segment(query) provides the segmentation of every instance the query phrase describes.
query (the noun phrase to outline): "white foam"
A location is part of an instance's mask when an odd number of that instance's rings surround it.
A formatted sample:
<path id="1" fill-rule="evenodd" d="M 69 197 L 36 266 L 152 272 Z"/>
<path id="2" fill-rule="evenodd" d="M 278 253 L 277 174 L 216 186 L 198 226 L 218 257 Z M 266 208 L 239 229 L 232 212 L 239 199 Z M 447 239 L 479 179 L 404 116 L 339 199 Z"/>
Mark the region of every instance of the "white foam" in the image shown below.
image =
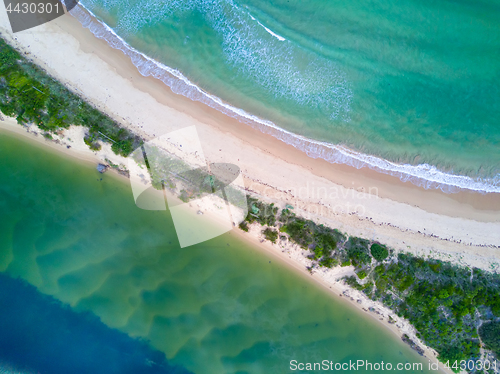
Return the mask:
<path id="1" fill-rule="evenodd" d="M 275 33 L 271 30 L 265 26 L 263 24 L 250 14 L 249 14 L 252 19 L 253 20 L 255 21 L 261 26 L 270 34 L 276 38 L 281 41 L 285 41 L 286 39 L 283 37 Z"/>
<path id="2" fill-rule="evenodd" d="M 357 168 L 368 167 L 379 172 L 399 177 L 403 181 L 407 181 L 427 189 L 439 189 L 447 193 L 458 192 L 461 188 L 483 193 L 500 193 L 500 174 L 492 178 L 473 178 L 465 176 L 446 173 L 429 164 L 412 165 L 406 164 L 399 164 L 374 156 L 365 154 L 349 149 L 342 145 L 336 145 L 311 139 L 291 132 L 281 128 L 270 121 L 259 118 L 239 108 L 234 107 L 224 102 L 220 98 L 206 92 L 192 82 L 179 71 L 154 60 L 130 46 L 108 26 L 99 20 L 87 9 L 80 3 L 70 12 L 75 17 L 97 37 L 106 40 L 110 46 L 121 51 L 131 58 L 132 62 L 143 76 L 152 76 L 162 81 L 176 93 L 205 104 L 285 142 L 306 153 L 311 158 L 321 158 L 332 163 L 346 164 Z"/>

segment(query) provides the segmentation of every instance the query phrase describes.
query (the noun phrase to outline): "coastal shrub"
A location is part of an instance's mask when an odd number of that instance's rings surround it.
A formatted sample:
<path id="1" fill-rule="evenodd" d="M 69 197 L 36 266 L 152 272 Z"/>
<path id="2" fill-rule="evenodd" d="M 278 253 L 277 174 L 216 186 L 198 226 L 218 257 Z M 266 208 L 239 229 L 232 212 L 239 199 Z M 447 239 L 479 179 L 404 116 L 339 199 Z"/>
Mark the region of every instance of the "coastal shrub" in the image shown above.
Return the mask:
<path id="1" fill-rule="evenodd" d="M 308 249 L 314 252 L 313 258 L 317 260 L 323 257 L 332 257 L 333 253 L 338 247 L 338 243 L 344 242 L 346 238 L 340 231 L 321 225 L 316 224 L 315 222 L 297 217 L 287 209 L 281 211 L 279 219 L 281 223 L 280 231 L 288 234 L 291 241 L 295 242 L 303 248 Z M 342 260 L 338 257 L 337 261 Z"/>
<path id="2" fill-rule="evenodd" d="M 351 260 L 349 259 L 341 263 L 341 267 L 343 267 L 350 266 L 351 264 Z"/>
<path id="3" fill-rule="evenodd" d="M 319 261 L 319 265 L 324 267 L 331 268 L 336 266 L 340 263 L 339 262 L 337 259 L 330 257 L 324 257 Z"/>
<path id="4" fill-rule="evenodd" d="M 373 257 L 378 261 L 382 261 L 386 259 L 388 257 L 389 253 L 386 246 L 377 243 L 373 243 L 375 244 L 372 244 L 370 250 Z"/>
<path id="5" fill-rule="evenodd" d="M 346 249 L 348 256 L 351 260 L 352 264 L 356 267 L 361 267 L 371 263 L 371 257 L 368 250 L 369 242 L 368 240 L 356 237 L 349 237 L 349 238 L 346 244 Z"/>
<path id="6" fill-rule="evenodd" d="M 377 280 L 376 283 L 377 290 L 383 291 L 387 288 L 388 282 L 386 279 L 382 278 L 381 278 Z"/>
<path id="7" fill-rule="evenodd" d="M 275 207 L 274 204 L 267 204 L 262 202 L 257 199 L 247 195 L 248 214 L 245 220 L 250 223 L 257 222 L 264 226 L 273 226 L 276 224 L 277 214 L 279 210 L 278 207 Z"/>
<path id="8" fill-rule="evenodd" d="M 89 135 L 88 135 L 84 137 L 84 142 L 91 150 L 95 151 L 99 151 L 101 148 L 101 144 L 97 143 L 99 142 L 94 141 L 94 137 Z"/>
<path id="9" fill-rule="evenodd" d="M 359 279 L 363 279 L 366 278 L 367 275 L 365 271 L 363 270 L 361 270 L 357 272 L 357 277 L 358 275 Z"/>
<path id="10" fill-rule="evenodd" d="M 306 220 L 301 219 L 297 219 L 291 220 L 290 219 L 288 223 L 281 226 L 280 231 L 288 234 L 291 240 L 299 245 L 306 250 L 313 241 L 311 233 Z"/>
<path id="11" fill-rule="evenodd" d="M 500 320 L 495 322 L 491 322 L 485 323 L 479 328 L 479 333 L 480 337 L 486 348 L 492 351 L 499 360 L 500 358 Z"/>
<path id="12" fill-rule="evenodd" d="M 242 221 L 239 225 L 239 228 L 244 231 L 247 232 L 249 231 L 249 229 L 248 225 L 246 221 Z"/>
<path id="13" fill-rule="evenodd" d="M 377 288 L 374 293 L 369 293 L 367 287 L 363 291 L 371 298 L 382 302 L 389 307 L 398 315 L 408 319 L 417 330 L 421 339 L 428 345 L 437 350 L 439 360 L 446 361 L 475 359 L 479 357 L 479 342 L 476 329 L 479 319 L 475 312 L 476 308 L 489 308 L 496 303 L 498 292 L 493 291 L 500 285 L 500 275 L 473 269 L 471 279 L 471 270 L 436 260 L 427 260 L 408 254 L 400 253 L 397 258 L 397 262 L 386 265 L 378 264 L 371 275 Z M 484 309 L 484 315 L 489 314 L 488 309 Z"/>
<path id="14" fill-rule="evenodd" d="M 435 273 L 439 273 L 441 268 L 441 264 L 440 262 L 436 262 L 434 263 L 430 261 L 428 263 L 429 268 Z"/>
<path id="15" fill-rule="evenodd" d="M 376 267 L 375 267 L 374 271 L 379 277 L 384 278 L 385 278 L 386 267 L 382 264 L 381 264 Z"/>
<path id="16" fill-rule="evenodd" d="M 272 241 L 270 242 L 274 243 L 277 241 L 278 237 L 278 233 L 276 230 L 269 228 L 264 229 L 262 232 L 267 240 Z"/>
<path id="17" fill-rule="evenodd" d="M 363 286 L 359 284 L 355 276 L 349 276 L 343 278 L 346 283 L 347 284 L 353 288 L 360 291 L 363 290 Z"/>
<path id="18" fill-rule="evenodd" d="M 15 117 L 19 124 L 35 123 L 41 130 L 54 132 L 62 128 L 67 128 L 71 125 L 79 125 L 84 126 L 100 137 L 104 141 L 113 143 L 112 148 L 116 154 L 127 156 L 136 148 L 142 144 L 142 139 L 123 128 L 119 124 L 84 101 L 42 70 L 28 61 L 13 48 L 0 38 L 0 111 L 8 116 Z"/>
<path id="19" fill-rule="evenodd" d="M 396 288 L 401 292 L 405 291 L 407 289 L 412 285 L 415 280 L 411 275 L 406 275 L 405 277 L 401 278 L 394 283 L 395 288 Z"/>

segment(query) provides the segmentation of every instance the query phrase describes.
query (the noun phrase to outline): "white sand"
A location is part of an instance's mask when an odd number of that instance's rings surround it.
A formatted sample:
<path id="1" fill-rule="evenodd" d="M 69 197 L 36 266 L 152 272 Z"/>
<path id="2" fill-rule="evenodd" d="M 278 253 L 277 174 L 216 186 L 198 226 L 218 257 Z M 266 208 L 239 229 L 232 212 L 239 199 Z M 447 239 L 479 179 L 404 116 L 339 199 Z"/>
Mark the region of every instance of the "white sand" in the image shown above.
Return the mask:
<path id="1" fill-rule="evenodd" d="M 491 270 L 500 270 L 500 194 L 481 195 L 467 192 L 449 196 L 439 191 L 429 191 L 365 169 L 359 170 L 310 159 L 306 155 L 268 135 L 262 134 L 203 105 L 175 95 L 162 83 L 154 79 L 141 76 L 125 55 L 97 39 L 70 16 L 64 16 L 48 24 L 14 35 L 10 34 L 6 13 L 0 11 L 0 30 L 3 37 L 9 40 L 31 59 L 84 98 L 128 128 L 148 139 L 185 127 L 195 125 L 200 136 L 205 155 L 210 162 L 228 162 L 237 164 L 242 170 L 248 190 L 270 201 L 294 205 L 296 213 L 329 225 L 349 234 L 381 241 L 398 251 L 402 250 Z M 377 311 L 368 313 L 385 321 L 392 313 L 382 306 L 351 290 L 336 281 L 348 268 L 340 268 L 329 271 L 315 273 L 312 277 L 338 294 L 347 292 L 356 305 L 366 309 L 373 307 Z M 309 261 L 294 246 L 283 248 L 263 242 L 259 247 L 267 249 L 303 272 Z M 62 135 L 60 141 L 71 145 L 73 150 L 84 152 L 81 129 L 71 128 Z M 409 324 L 393 315 L 397 327 L 416 341 L 415 333 Z M 125 162 L 112 155 L 108 145 L 96 155 L 99 159 L 108 158 L 117 164 Z M 258 244 L 259 230 L 253 228 L 253 235 L 236 233 Z M 427 357 L 434 357 L 432 350 L 426 350 Z"/>

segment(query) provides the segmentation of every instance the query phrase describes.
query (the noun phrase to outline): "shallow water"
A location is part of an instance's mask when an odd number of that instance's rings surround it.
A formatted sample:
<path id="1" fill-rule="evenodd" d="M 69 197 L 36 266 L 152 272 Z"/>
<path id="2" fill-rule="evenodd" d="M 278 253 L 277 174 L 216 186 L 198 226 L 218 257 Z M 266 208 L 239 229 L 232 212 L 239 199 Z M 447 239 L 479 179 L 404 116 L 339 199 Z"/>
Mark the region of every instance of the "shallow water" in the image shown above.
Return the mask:
<path id="1" fill-rule="evenodd" d="M 402 164 L 429 164 L 423 169 L 392 170 L 392 174 L 410 173 L 414 182 L 430 186 L 417 178 L 437 181 L 431 185 L 472 185 L 470 180 L 454 180 L 437 174 L 430 166 L 437 166 L 441 171 L 478 178 L 490 178 L 478 189 L 491 190 L 492 185 L 500 189 L 500 89 L 498 84 L 500 64 L 500 29 L 496 20 L 500 17 L 500 2 L 493 0 L 479 2 L 465 1 L 453 2 L 377 1 L 359 0 L 348 2 L 315 0 L 311 1 L 285 0 L 272 1 L 250 0 L 185 1 L 181 0 L 83 0 L 83 4 L 103 20 L 131 46 L 187 76 L 193 83 L 233 105 L 294 133 L 332 144 L 341 144 L 358 151 Z M 355 160 L 337 151 L 301 141 L 282 132 L 278 136 L 313 155 L 358 166 L 371 163 L 381 169 L 392 168 L 387 164 L 364 157 Z M 200 92 L 187 85 L 176 90 L 199 101 Z M 136 60 L 137 67 L 149 74 L 153 67 Z"/>
<path id="2" fill-rule="evenodd" d="M 307 279 L 228 234 L 192 247 L 180 249 L 169 213 L 136 209 L 129 186 L 112 173 L 100 175 L 92 165 L 82 164 L 0 132 L 0 270 L 11 277 L 19 277 L 33 285 L 41 292 L 70 305 L 73 311 L 93 313 L 108 327 L 148 341 L 151 347 L 165 353 L 170 365 L 179 365 L 195 373 L 288 373 L 290 360 L 313 361 L 326 359 L 337 362 L 361 359 L 373 362 L 420 362 L 421 358 L 382 325 L 347 306 Z M 52 324 L 59 322 L 51 320 L 45 330 L 50 334 Z"/>

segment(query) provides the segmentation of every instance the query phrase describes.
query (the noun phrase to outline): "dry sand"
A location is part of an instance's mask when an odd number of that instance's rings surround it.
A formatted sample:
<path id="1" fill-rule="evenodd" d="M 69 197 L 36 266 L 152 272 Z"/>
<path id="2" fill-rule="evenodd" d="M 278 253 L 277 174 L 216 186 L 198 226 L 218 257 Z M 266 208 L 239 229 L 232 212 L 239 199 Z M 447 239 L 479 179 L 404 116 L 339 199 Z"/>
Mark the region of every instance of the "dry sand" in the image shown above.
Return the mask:
<path id="1" fill-rule="evenodd" d="M 70 16 L 64 16 L 38 28 L 11 35 L 5 12 L 0 12 L 0 33 L 30 59 L 84 98 L 128 128 L 148 139 L 185 127 L 195 125 L 200 136 L 205 155 L 210 162 L 228 162 L 237 164 L 242 170 L 248 190 L 269 201 L 293 205 L 297 213 L 350 234 L 378 240 L 389 245 L 397 251 L 401 250 L 492 270 L 500 270 L 500 194 L 481 194 L 465 191 L 455 194 L 446 194 L 436 190 L 427 190 L 365 168 L 359 170 L 343 165 L 334 165 L 321 160 L 310 158 L 300 151 L 204 105 L 174 94 L 162 82 L 150 77 L 143 77 L 126 56 L 95 37 L 76 20 Z M 376 311 L 368 313 L 385 321 L 392 313 L 382 306 L 347 288 L 336 280 L 345 272 L 353 271 L 347 267 L 331 271 L 314 273 L 311 277 L 338 294 L 349 293 L 344 299 L 353 298 L 355 305 L 367 310 L 371 307 Z M 260 230 L 253 228 L 253 234 L 234 233 L 257 243 L 304 273 L 307 260 L 298 248 L 260 243 Z M 108 147 L 95 156 L 80 143 L 77 147 L 74 142 L 83 136 L 82 129 L 72 128 L 59 139 L 62 144 L 68 137 L 73 140 L 72 149 L 82 157 L 108 158 L 119 164 L 125 160 L 114 159 Z M 397 322 L 390 326 L 418 341 L 412 328 L 408 323 L 393 316 Z M 434 351 L 427 349 L 426 355 L 434 358 Z M 12 122 L 3 124 L 12 130 Z"/>
<path id="2" fill-rule="evenodd" d="M 355 275 L 353 266 L 330 269 L 315 269 L 311 272 L 307 270 L 313 263 L 306 257 L 312 253 L 302 249 L 296 245 L 287 241 L 280 241 L 275 244 L 265 240 L 262 234 L 262 227 L 258 224 L 252 224 L 248 233 L 238 230 L 232 230 L 229 234 L 252 244 L 254 249 L 261 251 L 286 264 L 308 281 L 318 284 L 341 298 L 341 302 L 346 303 L 379 322 L 400 338 L 405 333 L 424 350 L 424 356 L 435 362 L 436 352 L 421 342 L 416 335 L 417 331 L 408 321 L 399 317 L 380 303 L 372 301 L 362 293 L 352 289 L 342 282 L 341 277 Z M 101 151 L 91 151 L 83 141 L 85 128 L 73 126 L 53 136 L 53 140 L 48 140 L 43 136 L 44 132 L 34 125 L 23 127 L 17 124 L 15 119 L 0 115 L 0 136 L 2 131 L 6 131 L 17 136 L 25 138 L 49 148 L 55 152 L 61 152 L 67 156 L 88 163 L 95 164 L 99 162 L 106 164 L 108 160 L 118 165 L 127 166 L 130 160 L 114 154 L 109 144 L 103 144 Z M 195 201 L 189 204 L 194 215 L 201 210 L 211 222 L 220 223 L 220 218 L 210 213 L 211 208 Z M 441 372 L 449 372 L 440 363 Z"/>
<path id="3" fill-rule="evenodd" d="M 7 17 L 4 12 L 0 17 L 0 29 L 2 36 L 10 40 L 31 59 L 61 81 L 121 123 L 149 139 L 179 128 L 195 125 L 200 136 L 205 155 L 212 162 L 232 162 L 241 167 L 248 189 L 274 200 L 287 202 L 348 233 L 385 241 L 396 249 L 408 250 L 414 253 L 434 255 L 438 252 L 455 260 L 481 267 L 498 269 L 500 254 L 500 194 L 482 194 L 467 192 L 449 195 L 436 190 L 426 190 L 365 168 L 358 170 L 346 166 L 329 164 L 325 161 L 310 158 L 298 150 L 206 106 L 175 94 L 159 80 L 143 77 L 122 52 L 111 48 L 103 41 L 96 38 L 73 17 L 65 16 L 37 28 L 12 35 L 8 31 Z"/>

